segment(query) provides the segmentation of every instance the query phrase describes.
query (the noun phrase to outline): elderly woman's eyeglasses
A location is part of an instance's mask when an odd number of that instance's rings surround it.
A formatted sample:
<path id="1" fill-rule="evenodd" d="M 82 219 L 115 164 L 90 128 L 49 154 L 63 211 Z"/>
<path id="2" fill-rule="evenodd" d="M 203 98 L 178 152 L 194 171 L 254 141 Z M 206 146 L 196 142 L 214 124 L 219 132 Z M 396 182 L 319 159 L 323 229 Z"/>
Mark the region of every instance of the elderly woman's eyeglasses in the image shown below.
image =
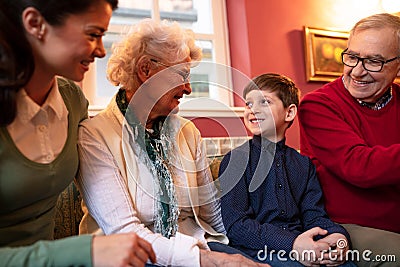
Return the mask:
<path id="1" fill-rule="evenodd" d="M 172 66 L 170 66 L 159 61 L 155 59 L 149 59 L 153 62 L 167 68 L 172 71 L 182 76 L 183 80 L 184 83 L 188 83 L 190 80 L 190 72 L 186 72 L 175 68 Z"/>
<path id="2" fill-rule="evenodd" d="M 342 53 L 341 55 L 343 64 L 350 67 L 355 67 L 358 65 L 359 61 L 361 61 L 363 66 L 367 71 L 374 72 L 380 72 L 385 64 L 393 61 L 399 58 L 400 58 L 400 56 L 397 56 L 393 58 L 387 60 L 383 60 L 367 58 L 363 58 L 350 53 L 346 52 L 348 49 L 346 48 Z"/>

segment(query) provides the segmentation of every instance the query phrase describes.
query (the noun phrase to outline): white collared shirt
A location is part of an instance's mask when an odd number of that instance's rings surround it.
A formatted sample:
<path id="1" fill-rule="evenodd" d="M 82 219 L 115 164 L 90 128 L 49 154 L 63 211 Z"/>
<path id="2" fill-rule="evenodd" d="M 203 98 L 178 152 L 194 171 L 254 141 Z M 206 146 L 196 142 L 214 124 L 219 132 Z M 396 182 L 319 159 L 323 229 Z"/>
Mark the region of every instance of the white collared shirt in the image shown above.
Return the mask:
<path id="1" fill-rule="evenodd" d="M 16 146 L 22 154 L 32 161 L 40 163 L 50 163 L 60 154 L 65 144 L 67 138 L 68 124 L 68 111 L 59 91 L 56 78 L 44 104 L 41 107 L 30 98 L 24 89 L 19 90 L 17 94 L 17 115 L 13 122 L 6 127 Z"/>

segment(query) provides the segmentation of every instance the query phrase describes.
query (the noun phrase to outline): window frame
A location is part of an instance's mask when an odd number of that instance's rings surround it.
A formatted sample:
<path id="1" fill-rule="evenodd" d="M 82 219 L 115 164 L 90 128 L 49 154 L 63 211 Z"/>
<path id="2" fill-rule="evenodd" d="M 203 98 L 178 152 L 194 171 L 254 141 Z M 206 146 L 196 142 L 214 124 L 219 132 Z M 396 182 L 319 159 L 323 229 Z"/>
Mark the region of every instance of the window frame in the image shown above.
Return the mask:
<path id="1" fill-rule="evenodd" d="M 227 66 L 227 70 L 230 69 L 230 55 L 226 7 L 226 0 L 210 0 L 212 11 L 212 21 L 214 33 L 208 34 L 195 32 L 195 36 L 196 40 L 212 41 L 215 63 Z M 216 90 L 219 92 L 210 92 L 210 97 L 214 101 L 218 101 L 223 104 L 215 106 L 211 105 L 206 108 L 202 105 L 183 105 L 179 113 L 181 116 L 192 117 L 204 116 L 211 117 L 228 117 L 232 116 L 232 110 L 240 110 L 234 108 L 233 93 L 231 90 Z M 100 97 L 96 95 L 96 88 L 102 85 L 97 85 L 96 79 L 97 75 L 96 67 L 96 63 L 91 65 L 89 70 L 80 85 L 89 101 L 89 114 L 94 115 L 106 107 L 111 97 Z M 119 34 L 126 31 L 126 25 L 117 24 L 112 17 L 107 34 Z M 158 2 L 160 0 L 152 0 L 151 17 L 156 20 L 160 20 L 160 12 Z M 226 75 L 223 79 L 228 82 L 226 88 L 232 88 L 232 75 L 230 71 L 226 71 Z M 122 8 L 119 12 L 117 8 L 115 12 L 120 14 L 124 12 Z M 143 14 L 143 18 L 149 15 Z M 107 75 L 105 73 L 101 75 Z"/>

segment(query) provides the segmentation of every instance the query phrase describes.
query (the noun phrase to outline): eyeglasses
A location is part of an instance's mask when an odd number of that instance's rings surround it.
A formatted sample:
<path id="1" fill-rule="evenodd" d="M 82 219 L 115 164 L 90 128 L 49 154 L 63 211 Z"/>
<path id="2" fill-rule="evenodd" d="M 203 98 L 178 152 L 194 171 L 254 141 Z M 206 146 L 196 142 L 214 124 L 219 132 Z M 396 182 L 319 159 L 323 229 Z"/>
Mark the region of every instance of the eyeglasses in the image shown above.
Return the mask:
<path id="1" fill-rule="evenodd" d="M 188 83 L 190 80 L 190 72 L 187 72 L 180 70 L 177 69 L 172 66 L 170 66 L 159 61 L 155 59 L 149 59 L 153 62 L 167 68 L 172 71 L 181 76 L 182 76 L 183 80 L 184 83 Z"/>
<path id="2" fill-rule="evenodd" d="M 400 58 L 400 56 L 397 56 L 393 58 L 387 60 L 383 60 L 367 58 L 363 58 L 350 53 L 347 53 L 348 48 L 346 48 L 341 54 L 343 64 L 350 67 L 356 67 L 358 64 L 360 60 L 365 70 L 372 72 L 380 72 L 385 64 Z"/>

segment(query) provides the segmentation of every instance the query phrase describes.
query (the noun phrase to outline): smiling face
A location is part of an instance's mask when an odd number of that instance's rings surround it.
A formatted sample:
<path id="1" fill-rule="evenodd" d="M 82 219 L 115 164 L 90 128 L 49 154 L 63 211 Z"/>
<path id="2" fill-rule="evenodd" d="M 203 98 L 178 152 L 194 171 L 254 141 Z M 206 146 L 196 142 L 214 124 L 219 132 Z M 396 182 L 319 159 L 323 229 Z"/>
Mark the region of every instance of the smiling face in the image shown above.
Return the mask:
<path id="1" fill-rule="evenodd" d="M 245 97 L 246 105 L 244 113 L 244 122 L 248 130 L 254 135 L 259 135 L 273 142 L 278 142 L 284 138 L 286 129 L 288 128 L 289 122 L 293 120 L 294 116 L 289 118 L 289 111 L 296 105 L 291 105 L 287 108 L 284 107 L 283 103 L 275 92 L 271 92 L 263 88 L 260 90 L 250 90 Z"/>
<path id="2" fill-rule="evenodd" d="M 191 93 L 192 91 L 189 81 L 187 78 L 190 71 L 190 66 L 191 58 L 187 57 L 182 63 L 169 66 L 164 63 L 160 64 L 156 61 L 150 60 L 147 56 L 138 61 L 137 75 L 142 84 L 140 86 L 131 96 L 127 98 L 139 119 L 146 122 L 146 127 L 151 128 L 154 121 L 163 116 L 167 116 L 172 113 L 178 113 L 180 101 L 183 96 Z"/>
<path id="3" fill-rule="evenodd" d="M 73 80 L 78 81 L 82 80 L 86 71 L 89 69 L 89 64 L 93 62 L 96 57 L 101 58 L 105 56 L 105 50 L 102 42 L 102 38 L 108 26 L 112 13 L 111 5 L 104 1 L 100 1 L 85 12 L 68 16 L 62 25 L 55 25 L 45 24 L 46 33 L 43 37 L 43 46 L 40 47 L 40 59 L 37 64 L 37 67 L 41 67 L 46 72 L 52 75 L 60 75 Z"/>
<path id="4" fill-rule="evenodd" d="M 398 59 L 391 62 L 384 64 L 383 69 L 379 72 L 372 72 L 365 70 L 360 61 L 356 67 L 344 66 L 344 84 L 352 96 L 357 99 L 374 103 L 384 94 L 395 78 L 396 76 L 400 74 L 400 60 Z M 392 29 L 388 28 L 381 29 L 368 29 L 360 31 L 356 31 L 349 40 L 348 48 L 347 52 L 363 58 L 379 59 L 384 61 L 390 59 L 399 55 L 399 47 L 398 38 Z"/>
<path id="5" fill-rule="evenodd" d="M 166 116 L 172 113 L 177 113 L 179 110 L 180 99 L 182 99 L 184 95 L 189 95 L 192 91 L 191 86 L 189 80 L 185 80 L 185 76 L 190 73 L 190 69 L 188 65 L 184 64 L 179 64 L 170 67 L 162 66 L 161 64 L 161 69 L 157 75 L 162 75 L 167 77 L 168 82 L 164 83 L 163 87 L 164 93 L 158 100 L 154 106 L 152 113 L 157 116 Z M 190 63 L 192 58 L 187 57 L 183 63 L 187 62 Z"/>

